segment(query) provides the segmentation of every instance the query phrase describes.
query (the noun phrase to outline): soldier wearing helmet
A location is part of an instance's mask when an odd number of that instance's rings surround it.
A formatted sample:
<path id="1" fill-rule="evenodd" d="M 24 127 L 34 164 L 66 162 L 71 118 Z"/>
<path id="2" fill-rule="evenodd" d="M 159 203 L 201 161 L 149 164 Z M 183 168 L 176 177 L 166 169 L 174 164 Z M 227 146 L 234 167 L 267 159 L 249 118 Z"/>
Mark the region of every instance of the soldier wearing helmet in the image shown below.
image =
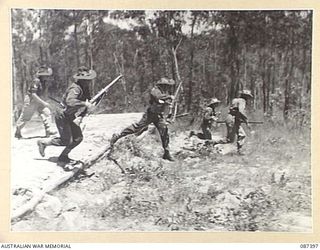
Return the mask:
<path id="1" fill-rule="evenodd" d="M 149 124 L 153 123 L 158 130 L 161 138 L 162 144 L 164 151 L 163 158 L 170 161 L 174 160 L 170 153 L 169 148 L 169 137 L 167 125 L 164 115 L 166 108 L 170 105 L 174 98 L 170 93 L 170 88 L 175 85 L 175 81 L 171 79 L 165 77 L 158 80 L 150 93 L 150 97 L 149 106 L 140 121 L 134 123 L 120 132 L 119 134 L 114 134 L 111 139 L 110 144 L 112 146 L 121 138 L 130 134 L 138 133 L 146 129 Z"/>
<path id="2" fill-rule="evenodd" d="M 45 155 L 45 148 L 50 145 L 59 146 L 66 146 L 58 158 L 58 164 L 76 163 L 70 159 L 68 155 L 74 148 L 80 144 L 83 139 L 83 135 L 80 126 L 74 122 L 77 115 L 82 113 L 87 110 L 90 111 L 95 106 L 88 101 L 92 98 L 90 96 L 89 85 L 91 81 L 96 77 L 96 72 L 85 67 L 80 67 L 77 73 L 72 77 L 76 80 L 68 88 L 62 98 L 64 109 L 58 110 L 55 116 L 55 120 L 60 136 L 42 140 L 38 140 L 39 152 L 43 158 Z"/>
<path id="3" fill-rule="evenodd" d="M 24 99 L 24 104 L 22 112 L 16 124 L 15 137 L 19 139 L 22 138 L 21 131 L 26 124 L 32 117 L 35 112 L 39 114 L 42 120 L 46 134 L 46 138 L 56 133 L 51 127 L 51 116 L 50 105 L 45 99 L 45 95 L 47 88 L 47 82 L 49 78 L 52 74 L 52 69 L 45 66 L 40 66 L 36 73 L 36 77 L 28 88 L 27 93 Z"/>

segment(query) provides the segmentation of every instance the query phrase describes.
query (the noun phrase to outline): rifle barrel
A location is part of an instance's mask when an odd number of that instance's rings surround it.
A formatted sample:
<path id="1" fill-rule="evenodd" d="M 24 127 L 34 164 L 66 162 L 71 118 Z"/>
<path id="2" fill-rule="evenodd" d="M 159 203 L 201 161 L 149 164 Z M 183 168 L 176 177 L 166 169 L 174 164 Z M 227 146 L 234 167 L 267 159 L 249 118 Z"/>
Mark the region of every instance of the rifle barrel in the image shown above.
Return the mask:
<path id="1" fill-rule="evenodd" d="M 252 124 L 262 124 L 265 122 L 261 121 L 250 121 L 247 123 Z"/>
<path id="2" fill-rule="evenodd" d="M 51 96 L 48 96 L 49 98 L 50 99 L 57 103 L 63 108 L 65 108 L 65 106 L 62 102 Z"/>
<path id="3" fill-rule="evenodd" d="M 265 122 L 261 121 L 248 121 L 249 124 L 262 124 Z M 225 123 L 225 121 L 216 121 L 216 123 Z"/>
<path id="4" fill-rule="evenodd" d="M 120 75 L 116 78 L 109 84 L 97 93 L 90 101 L 92 103 L 94 103 L 102 94 L 106 93 L 108 89 L 118 81 L 122 76 L 123 75 Z"/>
<path id="5" fill-rule="evenodd" d="M 177 114 L 176 117 L 177 118 L 183 117 L 189 115 L 189 113 L 183 113 L 181 114 Z"/>

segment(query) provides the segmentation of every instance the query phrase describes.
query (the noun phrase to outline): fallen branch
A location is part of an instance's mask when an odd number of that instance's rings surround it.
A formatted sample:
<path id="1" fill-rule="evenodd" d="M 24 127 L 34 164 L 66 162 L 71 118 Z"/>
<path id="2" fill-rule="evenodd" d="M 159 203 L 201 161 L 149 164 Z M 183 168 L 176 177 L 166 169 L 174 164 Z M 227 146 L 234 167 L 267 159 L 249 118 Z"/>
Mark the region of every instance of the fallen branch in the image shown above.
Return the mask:
<path id="1" fill-rule="evenodd" d="M 122 167 L 118 162 L 118 161 L 109 155 L 107 157 L 108 160 L 112 161 L 118 166 L 121 171 L 122 174 L 125 174 L 125 171 Z"/>
<path id="2" fill-rule="evenodd" d="M 41 201 L 46 194 L 52 191 L 60 186 L 64 184 L 72 178 L 80 173 L 84 170 L 88 168 L 96 163 L 110 150 L 110 146 L 106 146 L 97 154 L 91 157 L 85 161 L 84 162 L 80 162 L 73 166 L 73 168 L 70 172 L 66 172 L 63 176 L 49 184 L 38 193 L 30 200 L 27 203 L 13 211 L 11 217 L 11 221 L 14 221 L 22 217 L 33 210 Z"/>

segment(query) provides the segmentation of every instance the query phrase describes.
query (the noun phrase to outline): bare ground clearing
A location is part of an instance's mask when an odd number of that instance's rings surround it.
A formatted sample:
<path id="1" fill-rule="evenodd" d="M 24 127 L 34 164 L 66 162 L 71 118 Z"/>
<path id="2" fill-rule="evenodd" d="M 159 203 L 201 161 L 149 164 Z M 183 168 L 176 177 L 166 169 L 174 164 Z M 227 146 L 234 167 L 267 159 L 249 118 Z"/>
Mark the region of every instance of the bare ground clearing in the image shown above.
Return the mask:
<path id="1" fill-rule="evenodd" d="M 194 138 L 188 140 L 188 131 L 182 131 L 177 123 L 171 134 L 171 147 L 176 160 L 172 163 L 161 159 L 162 151 L 157 133 L 140 138 L 130 136 L 119 141 L 112 155 L 126 172 L 122 174 L 118 166 L 112 161 L 104 159 L 87 170 L 91 177 L 80 176 L 47 195 L 33 212 L 12 223 L 12 231 L 235 231 L 263 231 L 308 232 L 312 231 L 310 147 L 310 133 L 299 131 L 289 131 L 285 128 L 255 127 L 255 133 L 249 136 L 244 156 L 236 155 L 232 146 L 219 146 L 214 147 Z M 12 165 L 11 170 L 12 198 L 11 207 L 13 211 L 26 202 L 49 182 L 63 174 L 64 170 L 55 164 L 54 159 L 63 148 L 52 147 L 47 149 L 45 158 L 39 157 L 36 145 L 36 138 L 18 140 L 14 139 L 12 145 Z M 141 113 L 129 114 L 97 115 L 88 117 L 86 121 L 85 139 L 81 145 L 73 151 L 72 158 L 85 159 L 107 144 L 112 133 L 140 118 Z M 27 130 L 26 136 L 31 137 L 39 134 L 39 130 Z"/>

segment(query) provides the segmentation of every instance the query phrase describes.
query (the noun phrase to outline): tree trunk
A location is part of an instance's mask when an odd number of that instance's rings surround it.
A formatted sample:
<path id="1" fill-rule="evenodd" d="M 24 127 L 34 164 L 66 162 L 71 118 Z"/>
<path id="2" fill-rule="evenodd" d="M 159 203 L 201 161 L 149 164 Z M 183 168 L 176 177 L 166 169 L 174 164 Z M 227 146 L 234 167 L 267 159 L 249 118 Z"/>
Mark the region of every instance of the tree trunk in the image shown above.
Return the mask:
<path id="1" fill-rule="evenodd" d="M 116 54 L 117 53 L 113 53 L 115 62 L 116 69 L 117 67 L 118 74 L 123 74 L 121 75 L 125 76 L 124 62 L 123 49 L 123 43 L 120 48 L 120 51 L 117 51 L 118 50 L 116 47 L 116 51 L 119 53 L 120 53 L 120 61 L 119 59 Z M 124 112 L 127 112 L 128 108 L 128 94 L 127 85 L 125 77 L 121 78 L 121 79 L 124 91 L 124 98 L 125 108 Z"/>
<path id="2" fill-rule="evenodd" d="M 129 111 L 128 110 L 128 98 L 127 83 L 125 77 L 124 78 L 123 76 L 122 81 L 124 89 L 125 97 L 124 103 L 125 101 L 125 112 Z M 123 50 L 120 59 L 121 57 L 121 74 L 124 76 L 125 76 L 124 61 Z"/>
<path id="3" fill-rule="evenodd" d="M 283 111 L 284 119 L 287 120 L 289 114 L 291 97 L 290 95 L 291 93 L 291 79 L 293 71 L 294 65 L 294 53 L 292 49 L 291 51 L 291 58 L 288 59 L 288 73 L 285 80 L 285 90 L 284 99 L 285 97 L 284 104 L 284 109 Z M 290 59 L 291 59 L 291 62 L 289 62 Z"/>
<path id="4" fill-rule="evenodd" d="M 39 11 L 39 15 L 38 13 L 39 20 L 38 24 L 39 36 L 39 42 L 40 40 L 39 47 L 39 58 L 40 62 L 39 62 L 41 66 L 43 63 L 43 51 L 42 47 L 43 43 L 43 35 L 41 23 L 42 22 L 41 11 L 40 9 Z"/>
<path id="5" fill-rule="evenodd" d="M 81 67 L 80 66 L 80 58 L 79 49 L 78 38 L 77 29 L 78 25 L 77 20 L 77 15 L 75 10 L 73 10 L 73 14 L 74 30 L 73 34 L 74 36 L 74 43 L 75 47 L 76 57 L 77 68 Z"/>
<path id="6" fill-rule="evenodd" d="M 304 91 L 306 75 L 307 55 L 307 48 L 304 47 L 303 50 L 303 56 L 302 67 L 301 71 L 302 77 L 300 88 L 299 103 L 299 108 L 302 109 L 304 103 L 303 102 L 305 95 L 305 91 Z"/>
<path id="7" fill-rule="evenodd" d="M 291 30 L 291 42 L 289 46 L 290 52 L 291 50 L 291 55 L 289 59 L 288 57 L 288 68 L 287 75 L 285 81 L 285 93 L 284 108 L 283 112 L 284 118 L 286 121 L 288 118 L 290 108 L 291 94 L 291 83 L 293 74 L 294 64 L 294 49 L 293 45 L 294 41 L 294 31 L 292 27 Z"/>
<path id="8" fill-rule="evenodd" d="M 187 107 L 187 111 L 189 112 L 191 108 L 193 92 L 193 76 L 194 58 L 194 29 L 197 18 L 197 15 L 195 14 L 192 21 L 191 28 L 190 47 L 190 52 L 189 71 L 189 83 L 188 96 Z"/>
<path id="9" fill-rule="evenodd" d="M 267 65 L 267 74 L 266 91 L 266 111 L 269 112 L 270 102 L 270 85 L 272 84 L 270 84 L 272 80 L 271 81 L 272 77 L 271 74 L 272 70 L 271 72 L 272 65 L 270 61 L 269 61 Z"/>
<path id="10" fill-rule="evenodd" d="M 94 69 L 94 65 L 93 52 L 93 46 L 94 48 L 93 41 L 93 35 L 92 35 L 94 31 L 94 24 L 92 24 L 92 29 L 89 34 L 88 41 L 88 48 L 87 52 L 89 61 L 89 65 L 90 69 Z M 92 81 L 91 88 L 92 86 L 92 92 L 90 92 L 94 94 L 96 86 L 95 88 L 96 82 L 94 78 Z M 89 24 L 90 26 L 90 23 Z"/>
<path id="11" fill-rule="evenodd" d="M 238 90 L 238 81 L 239 83 L 237 72 L 239 72 L 239 63 L 237 58 L 238 48 L 238 41 L 236 35 L 235 30 L 232 23 L 229 23 L 230 27 L 229 42 L 230 50 L 229 55 L 229 59 L 230 65 L 229 63 L 230 73 L 231 82 L 230 84 L 229 99 L 229 103 L 235 97 Z"/>
<path id="12" fill-rule="evenodd" d="M 245 45 L 244 48 L 243 59 L 244 63 L 243 61 L 244 69 L 244 84 L 246 85 L 247 83 L 247 59 L 246 61 L 247 55 L 247 49 Z M 241 86 L 244 88 L 247 88 L 247 86 Z"/>

